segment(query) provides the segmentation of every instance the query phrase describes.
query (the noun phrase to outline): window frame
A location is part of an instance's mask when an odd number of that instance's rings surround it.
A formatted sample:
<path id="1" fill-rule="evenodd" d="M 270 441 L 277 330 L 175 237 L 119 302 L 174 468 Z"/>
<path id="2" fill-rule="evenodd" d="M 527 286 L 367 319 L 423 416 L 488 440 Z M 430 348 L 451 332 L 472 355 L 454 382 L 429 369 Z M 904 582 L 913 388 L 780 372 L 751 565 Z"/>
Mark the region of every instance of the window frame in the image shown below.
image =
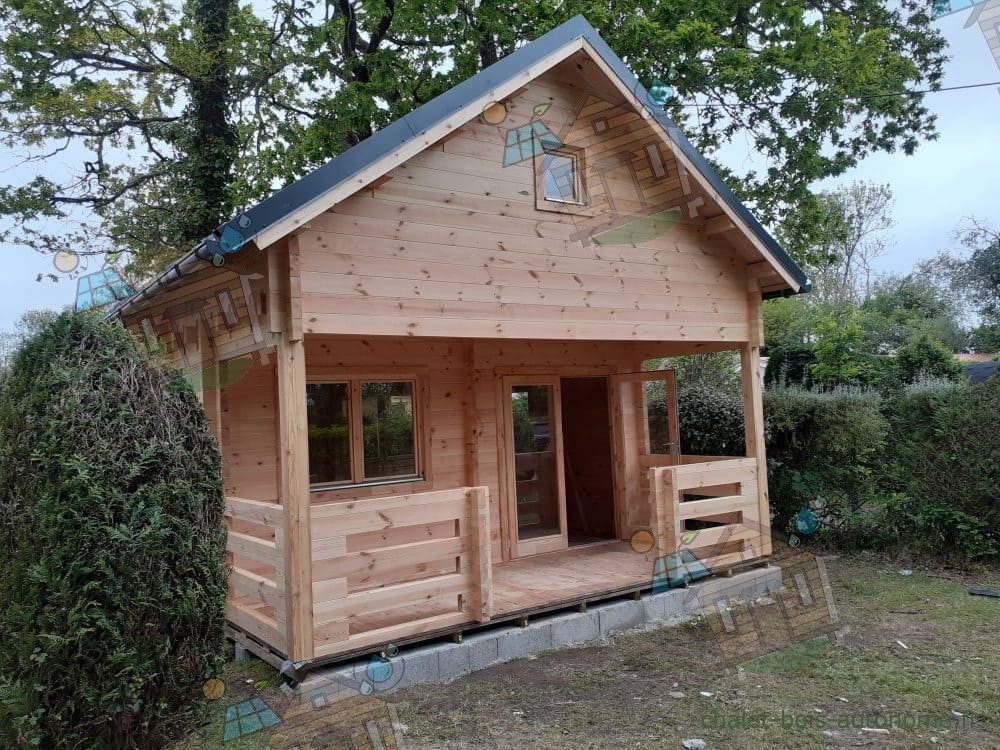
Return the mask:
<path id="1" fill-rule="evenodd" d="M 307 377 L 307 385 L 346 384 L 348 388 L 347 418 L 351 479 L 334 482 L 310 483 L 310 493 L 330 493 L 335 500 L 338 496 L 358 496 L 358 490 L 376 491 L 380 488 L 396 488 L 426 485 L 430 483 L 429 446 L 430 430 L 424 423 L 425 415 L 430 415 L 426 378 L 423 373 L 412 370 L 397 372 L 375 372 L 371 371 L 318 373 Z M 383 383 L 410 383 L 412 387 L 413 409 L 415 474 L 395 477 L 364 479 L 364 439 L 361 385 L 370 382 Z"/>
<path id="2" fill-rule="evenodd" d="M 566 145 L 550 150 L 536 156 L 535 173 L 536 209 L 565 212 L 579 209 L 590 205 L 585 178 L 586 168 L 585 149 Z M 573 200 L 562 198 L 548 197 L 546 190 L 546 170 L 545 159 L 550 156 L 560 156 L 572 159 L 574 166 L 574 174 L 577 199 Z"/>

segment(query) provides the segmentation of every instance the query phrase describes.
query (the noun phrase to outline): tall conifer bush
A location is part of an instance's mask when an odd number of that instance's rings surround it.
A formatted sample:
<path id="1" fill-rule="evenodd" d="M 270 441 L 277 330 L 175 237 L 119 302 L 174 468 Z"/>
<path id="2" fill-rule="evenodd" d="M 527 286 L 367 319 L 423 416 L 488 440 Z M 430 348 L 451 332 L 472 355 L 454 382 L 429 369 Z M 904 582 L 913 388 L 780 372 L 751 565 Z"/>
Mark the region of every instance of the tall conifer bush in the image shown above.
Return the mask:
<path id="1" fill-rule="evenodd" d="M 226 590 L 224 508 L 218 451 L 196 396 L 183 381 L 143 357 L 125 329 L 92 316 L 65 313 L 23 346 L 0 385 L 0 745 L 51 748 L 157 748 L 185 726 L 196 708 L 202 684 L 217 671 L 222 650 Z"/>

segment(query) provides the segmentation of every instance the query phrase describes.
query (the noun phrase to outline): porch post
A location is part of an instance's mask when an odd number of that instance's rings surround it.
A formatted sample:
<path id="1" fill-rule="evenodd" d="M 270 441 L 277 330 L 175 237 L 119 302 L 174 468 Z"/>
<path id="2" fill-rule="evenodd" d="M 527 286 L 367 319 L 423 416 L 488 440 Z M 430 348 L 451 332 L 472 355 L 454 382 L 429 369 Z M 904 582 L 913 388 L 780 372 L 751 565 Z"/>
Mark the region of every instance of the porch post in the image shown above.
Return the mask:
<path id="1" fill-rule="evenodd" d="M 284 547 L 288 657 L 296 662 L 314 658 L 314 650 L 310 495 L 309 484 L 305 354 L 300 315 L 297 306 L 297 238 L 291 237 L 288 246 L 289 262 L 287 292 L 289 325 L 274 326 L 285 329 L 277 335 L 276 359 L 278 402 L 279 459 L 280 467 L 279 484 L 285 524 Z M 279 253 L 283 250 L 276 246 L 267 252 Z"/>
<path id="2" fill-rule="evenodd" d="M 761 555 L 771 555 L 770 521 L 764 424 L 762 381 L 760 370 L 760 348 L 763 343 L 762 297 L 757 279 L 751 279 L 748 295 L 748 303 L 750 340 L 740 346 L 745 425 L 746 456 L 756 459 L 757 468 L 758 518 L 760 528 L 759 551 Z"/>

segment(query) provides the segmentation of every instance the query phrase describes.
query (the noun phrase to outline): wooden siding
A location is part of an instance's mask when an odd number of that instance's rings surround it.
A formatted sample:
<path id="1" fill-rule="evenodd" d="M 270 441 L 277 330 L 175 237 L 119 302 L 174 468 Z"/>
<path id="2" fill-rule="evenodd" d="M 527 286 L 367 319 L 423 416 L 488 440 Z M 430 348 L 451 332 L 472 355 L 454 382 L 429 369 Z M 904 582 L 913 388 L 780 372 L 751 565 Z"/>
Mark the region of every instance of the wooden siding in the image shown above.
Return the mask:
<path id="1" fill-rule="evenodd" d="M 303 326 L 306 333 L 317 333 L 460 337 L 736 342 L 748 340 L 746 289 L 747 261 L 720 235 L 703 232 L 694 184 L 641 115 L 602 99 L 613 95 L 586 91 L 584 83 L 559 68 L 526 86 L 509 105 L 508 121 L 493 127 L 477 119 L 390 172 L 388 181 L 358 193 L 310 222 L 299 234 Z M 589 166 L 611 153 L 632 156 L 624 172 L 634 173 L 648 209 L 677 206 L 683 221 L 658 239 L 636 245 L 599 245 L 589 241 L 589 232 L 621 223 L 608 213 L 606 190 L 615 194 L 617 216 L 641 216 L 646 209 L 623 200 L 621 191 L 635 187 L 610 168 L 600 180 L 588 172 L 588 207 L 541 211 L 537 206 L 533 160 L 502 166 L 506 130 L 527 123 L 535 106 L 550 104 L 541 121 L 561 134 L 566 145 L 584 149 Z M 645 148 L 652 144 L 662 161 L 663 176 L 651 175 Z M 592 123 L 606 118 L 610 129 L 597 136 Z"/>

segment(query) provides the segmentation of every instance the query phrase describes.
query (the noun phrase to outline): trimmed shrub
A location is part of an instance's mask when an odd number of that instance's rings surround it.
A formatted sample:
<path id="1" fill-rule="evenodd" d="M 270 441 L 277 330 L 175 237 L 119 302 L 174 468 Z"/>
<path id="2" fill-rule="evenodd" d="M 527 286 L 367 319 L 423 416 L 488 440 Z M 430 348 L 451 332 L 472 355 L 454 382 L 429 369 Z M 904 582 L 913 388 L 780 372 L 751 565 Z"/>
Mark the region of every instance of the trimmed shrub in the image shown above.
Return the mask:
<path id="1" fill-rule="evenodd" d="M 23 346 L 0 386 L 0 654 L 0 740 L 5 746 L 59 748 L 158 748 L 192 721 L 203 682 L 218 671 L 224 645 L 224 605 L 226 593 L 224 506 L 218 451 L 196 396 L 185 382 L 145 361 L 125 329 L 90 316 L 65 313 Z"/>
<path id="2" fill-rule="evenodd" d="M 801 344 L 793 346 L 771 347 L 768 351 L 768 360 L 764 375 L 764 382 L 767 387 L 778 386 L 793 386 L 797 385 L 808 387 L 812 385 L 811 368 L 817 361 L 811 345 L 807 344 Z"/>
<path id="3" fill-rule="evenodd" d="M 743 455 L 745 451 L 744 419 L 742 397 L 703 386 L 692 386 L 678 390 L 678 415 L 682 452 L 691 455 Z M 660 406 L 657 404 L 650 409 Z"/>
<path id="4" fill-rule="evenodd" d="M 995 427 L 1000 408 L 1000 381 L 994 380 L 976 386 L 946 381 L 919 381 L 892 400 L 886 409 L 891 425 L 892 456 L 890 493 L 881 522 L 899 542 L 911 549 L 959 559 L 977 559 L 1000 555 L 1000 432 Z"/>
<path id="5" fill-rule="evenodd" d="M 784 528 L 803 505 L 817 510 L 827 529 L 848 533 L 865 507 L 877 494 L 873 479 L 887 440 L 889 425 L 880 410 L 882 398 L 876 393 L 853 388 L 841 387 L 822 392 L 793 387 L 766 390 L 764 396 L 768 458 L 770 501 L 775 518 L 775 528 Z"/>

